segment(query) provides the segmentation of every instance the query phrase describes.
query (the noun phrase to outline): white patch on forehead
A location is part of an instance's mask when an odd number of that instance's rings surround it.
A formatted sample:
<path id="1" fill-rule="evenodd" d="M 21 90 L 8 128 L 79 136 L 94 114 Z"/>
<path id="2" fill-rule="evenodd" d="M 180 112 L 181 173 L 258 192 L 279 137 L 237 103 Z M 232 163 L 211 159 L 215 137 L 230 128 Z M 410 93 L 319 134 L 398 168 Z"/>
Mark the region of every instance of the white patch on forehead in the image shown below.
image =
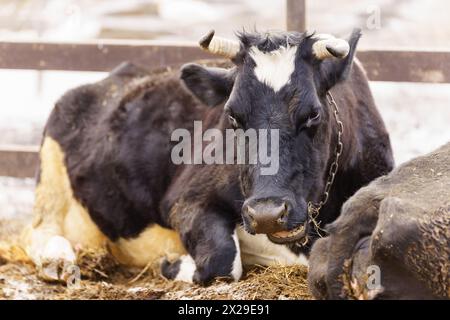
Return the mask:
<path id="1" fill-rule="evenodd" d="M 280 47 L 279 49 L 269 52 L 262 52 L 256 47 L 252 47 L 249 52 L 256 65 L 254 69 L 255 74 L 258 80 L 273 88 L 276 93 L 278 91 L 290 81 L 291 76 L 295 69 L 295 59 L 298 46 L 292 46 L 290 47 Z"/>

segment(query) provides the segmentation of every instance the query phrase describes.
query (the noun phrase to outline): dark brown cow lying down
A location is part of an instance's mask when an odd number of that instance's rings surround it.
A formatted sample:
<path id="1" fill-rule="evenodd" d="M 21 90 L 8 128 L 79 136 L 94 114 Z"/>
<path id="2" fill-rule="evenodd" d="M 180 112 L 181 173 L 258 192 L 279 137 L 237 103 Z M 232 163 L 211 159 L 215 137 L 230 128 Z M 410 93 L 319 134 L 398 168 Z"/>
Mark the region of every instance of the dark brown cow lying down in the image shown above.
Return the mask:
<path id="1" fill-rule="evenodd" d="M 425 156 L 417 158 L 401 166 L 388 175 L 380 178 L 358 192 L 343 205 L 341 216 L 328 228 L 331 235 L 317 241 L 311 251 L 309 282 L 312 293 L 318 298 L 419 299 L 450 298 L 450 142 L 444 146 Z"/>

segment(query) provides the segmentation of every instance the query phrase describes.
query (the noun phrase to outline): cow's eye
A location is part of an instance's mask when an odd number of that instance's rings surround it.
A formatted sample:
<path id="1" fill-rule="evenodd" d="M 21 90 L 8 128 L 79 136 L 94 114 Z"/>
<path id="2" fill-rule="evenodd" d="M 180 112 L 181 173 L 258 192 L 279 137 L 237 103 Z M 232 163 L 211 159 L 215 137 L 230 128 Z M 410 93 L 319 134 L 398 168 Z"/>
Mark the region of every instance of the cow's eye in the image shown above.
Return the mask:
<path id="1" fill-rule="evenodd" d="M 310 127 L 315 126 L 313 125 L 319 124 L 318 123 L 320 119 L 320 112 L 318 111 L 314 111 L 309 115 L 306 126 L 309 128 Z"/>
<path id="2" fill-rule="evenodd" d="M 239 128 L 239 123 L 235 117 L 231 115 L 228 115 L 229 123 L 230 121 L 231 126 L 235 129 Z"/>

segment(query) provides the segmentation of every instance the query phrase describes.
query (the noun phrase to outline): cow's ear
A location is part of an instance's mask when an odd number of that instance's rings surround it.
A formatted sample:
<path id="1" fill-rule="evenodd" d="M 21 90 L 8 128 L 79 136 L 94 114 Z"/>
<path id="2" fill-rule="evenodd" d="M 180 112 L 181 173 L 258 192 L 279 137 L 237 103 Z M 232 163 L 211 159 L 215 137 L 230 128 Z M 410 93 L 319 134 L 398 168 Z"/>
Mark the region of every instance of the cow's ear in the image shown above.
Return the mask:
<path id="1" fill-rule="evenodd" d="M 201 101 L 209 106 L 215 106 L 221 104 L 229 97 L 234 81 L 234 74 L 233 69 L 229 70 L 221 68 L 206 67 L 196 64 L 186 64 L 181 69 L 181 78 L 188 89 L 191 92 Z"/>
<path id="2" fill-rule="evenodd" d="M 352 33 L 348 41 L 350 48 L 348 55 L 344 59 L 333 58 L 329 58 L 324 60 L 320 63 L 319 67 L 320 77 L 319 75 L 321 89 L 325 92 L 329 90 L 338 83 L 346 79 L 348 76 L 351 70 L 358 42 L 361 36 L 361 29 L 355 29 Z"/>

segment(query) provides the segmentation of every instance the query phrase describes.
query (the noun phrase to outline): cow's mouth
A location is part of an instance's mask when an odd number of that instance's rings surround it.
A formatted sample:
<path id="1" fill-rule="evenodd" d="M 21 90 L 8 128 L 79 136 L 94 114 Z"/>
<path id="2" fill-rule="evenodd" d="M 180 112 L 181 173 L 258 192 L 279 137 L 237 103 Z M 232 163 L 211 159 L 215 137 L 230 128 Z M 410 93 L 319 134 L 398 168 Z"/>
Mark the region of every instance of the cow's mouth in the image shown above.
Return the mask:
<path id="1" fill-rule="evenodd" d="M 277 244 L 285 244 L 290 243 L 297 242 L 301 243 L 306 237 L 307 236 L 308 222 L 305 222 L 305 223 L 291 230 L 283 231 L 278 232 L 270 234 L 267 235 L 270 241 L 271 241 Z"/>

